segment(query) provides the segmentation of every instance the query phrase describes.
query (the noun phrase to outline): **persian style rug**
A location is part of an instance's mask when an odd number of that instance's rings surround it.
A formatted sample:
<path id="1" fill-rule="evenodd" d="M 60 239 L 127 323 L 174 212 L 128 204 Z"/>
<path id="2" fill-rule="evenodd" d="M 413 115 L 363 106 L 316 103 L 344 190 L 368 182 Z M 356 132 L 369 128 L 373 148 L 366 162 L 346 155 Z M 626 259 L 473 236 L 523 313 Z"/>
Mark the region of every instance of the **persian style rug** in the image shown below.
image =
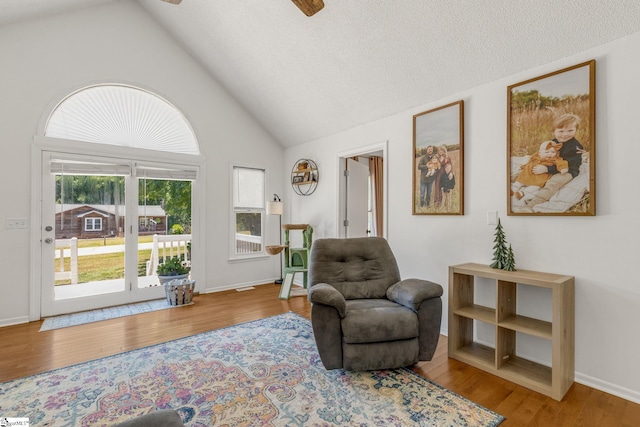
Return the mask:
<path id="1" fill-rule="evenodd" d="M 156 410 L 170 408 L 176 409 L 187 426 L 438 426 L 497 426 L 504 418 L 419 376 L 408 369 L 362 372 L 326 371 L 320 362 L 309 321 L 293 312 L 260 320 L 213 331 L 0 384 L 0 414 L 4 417 L 28 417 L 31 426 L 106 426 Z"/>
<path id="2" fill-rule="evenodd" d="M 132 315 L 153 311 L 175 307 L 170 305 L 165 298 L 157 300 L 143 302 L 82 312 L 46 318 L 41 327 L 40 332 L 104 320 Z"/>

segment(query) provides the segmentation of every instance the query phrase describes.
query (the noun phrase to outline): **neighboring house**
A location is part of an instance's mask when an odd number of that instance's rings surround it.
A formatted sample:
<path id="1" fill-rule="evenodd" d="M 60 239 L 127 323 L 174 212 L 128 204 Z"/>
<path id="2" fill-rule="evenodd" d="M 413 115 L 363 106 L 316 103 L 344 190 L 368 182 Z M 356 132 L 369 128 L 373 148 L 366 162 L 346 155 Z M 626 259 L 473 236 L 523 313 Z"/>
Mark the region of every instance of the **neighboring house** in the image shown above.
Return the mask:
<path id="1" fill-rule="evenodd" d="M 57 204 L 56 209 L 56 238 L 84 238 L 121 236 L 124 229 L 124 222 L 125 208 L 121 205 L 117 210 L 115 205 Z M 167 234 L 167 214 L 161 206 L 153 206 L 138 206 L 138 231 L 140 235 L 151 234 Z"/>

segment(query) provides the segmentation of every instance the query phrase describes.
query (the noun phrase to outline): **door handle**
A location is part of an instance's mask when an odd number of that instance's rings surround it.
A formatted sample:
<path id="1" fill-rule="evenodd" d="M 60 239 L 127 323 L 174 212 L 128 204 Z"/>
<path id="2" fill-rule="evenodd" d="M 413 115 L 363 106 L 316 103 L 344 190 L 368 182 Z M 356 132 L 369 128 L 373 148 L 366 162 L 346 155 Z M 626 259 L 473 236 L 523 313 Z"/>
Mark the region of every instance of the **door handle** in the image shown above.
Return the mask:
<path id="1" fill-rule="evenodd" d="M 51 238 L 47 238 L 43 241 L 48 244 L 49 244 L 53 243 L 53 239 Z"/>

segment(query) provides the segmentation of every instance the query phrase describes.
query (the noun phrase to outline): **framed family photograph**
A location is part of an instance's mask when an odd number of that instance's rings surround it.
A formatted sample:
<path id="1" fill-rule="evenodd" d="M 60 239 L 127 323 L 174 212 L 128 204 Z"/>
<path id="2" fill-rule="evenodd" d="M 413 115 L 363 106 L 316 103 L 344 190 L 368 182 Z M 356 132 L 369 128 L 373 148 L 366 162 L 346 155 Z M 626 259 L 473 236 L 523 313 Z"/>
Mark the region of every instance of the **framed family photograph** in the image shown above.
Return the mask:
<path id="1" fill-rule="evenodd" d="M 461 100 L 413 116 L 413 189 L 412 214 L 417 215 L 464 215 L 464 104 Z"/>
<path id="2" fill-rule="evenodd" d="M 577 65 L 509 86 L 507 92 L 508 101 L 507 136 L 508 140 L 507 155 L 507 215 L 527 215 L 594 216 L 595 210 L 595 59 Z"/>

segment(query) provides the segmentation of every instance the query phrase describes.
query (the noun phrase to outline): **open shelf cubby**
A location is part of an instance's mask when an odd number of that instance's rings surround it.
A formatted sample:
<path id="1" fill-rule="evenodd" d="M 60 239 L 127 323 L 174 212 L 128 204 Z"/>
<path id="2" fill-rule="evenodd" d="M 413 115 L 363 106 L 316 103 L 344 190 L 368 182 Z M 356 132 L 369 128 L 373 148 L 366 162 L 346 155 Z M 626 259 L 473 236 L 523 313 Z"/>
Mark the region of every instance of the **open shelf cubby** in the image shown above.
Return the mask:
<path id="1" fill-rule="evenodd" d="M 449 300 L 448 351 L 450 357 L 551 397 L 560 401 L 574 382 L 574 320 L 575 314 L 574 277 L 526 270 L 510 271 L 496 269 L 480 264 L 469 263 L 449 267 Z M 551 321 L 533 318 L 520 314 L 516 303 L 518 286 L 530 286 L 551 289 Z M 551 367 L 531 361 L 516 355 L 516 333 L 534 336 L 551 342 Z M 475 278 L 495 280 L 495 306 L 490 307 L 476 303 L 474 287 Z M 474 341 L 474 320 L 495 327 L 495 348 Z"/>

